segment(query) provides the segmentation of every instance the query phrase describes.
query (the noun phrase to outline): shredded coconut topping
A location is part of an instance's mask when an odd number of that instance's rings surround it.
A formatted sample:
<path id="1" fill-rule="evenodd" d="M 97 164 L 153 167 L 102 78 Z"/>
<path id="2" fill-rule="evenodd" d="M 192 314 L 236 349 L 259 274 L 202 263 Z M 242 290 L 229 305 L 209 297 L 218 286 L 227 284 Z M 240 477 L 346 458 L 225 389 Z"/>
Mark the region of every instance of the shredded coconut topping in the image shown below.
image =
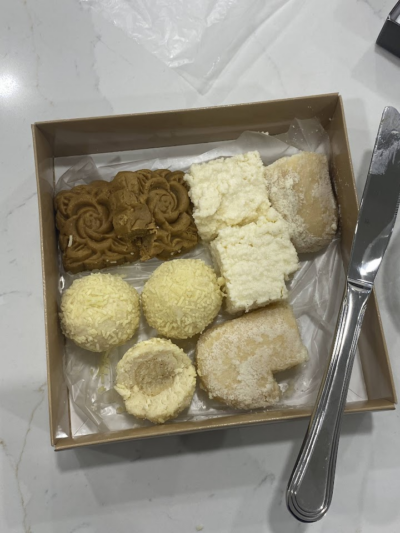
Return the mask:
<path id="1" fill-rule="evenodd" d="M 210 241 L 216 237 L 220 229 L 229 226 L 241 226 L 254 221 L 270 207 L 263 173 L 264 167 L 259 153 L 255 151 L 228 158 L 222 158 L 199 164 L 193 164 L 184 179 L 190 187 L 189 195 L 194 205 L 194 211 L 193 215 L 199 234 L 204 241 Z"/>
<path id="2" fill-rule="evenodd" d="M 150 326 L 156 329 L 165 336 L 175 338 L 188 338 L 203 331 L 206 326 L 212 322 L 220 308 L 223 296 L 217 277 L 213 270 L 202 261 L 194 259 L 179 259 L 164 263 L 154 272 L 145 285 L 142 294 L 143 311 Z"/>
<path id="3" fill-rule="evenodd" d="M 107 274 L 96 273 L 75 280 L 62 296 L 60 318 L 63 331 L 66 336 L 74 341 L 78 345 L 93 352 L 101 352 L 125 343 L 132 337 L 139 324 L 139 297 L 136 290 L 118 276 Z"/>

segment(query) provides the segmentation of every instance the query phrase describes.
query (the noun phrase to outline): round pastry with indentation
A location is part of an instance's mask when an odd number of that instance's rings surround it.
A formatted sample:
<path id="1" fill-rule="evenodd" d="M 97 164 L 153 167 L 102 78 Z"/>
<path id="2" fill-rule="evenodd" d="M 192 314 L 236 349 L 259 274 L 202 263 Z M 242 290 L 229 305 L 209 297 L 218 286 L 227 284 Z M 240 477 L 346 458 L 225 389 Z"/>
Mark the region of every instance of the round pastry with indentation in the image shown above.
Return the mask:
<path id="1" fill-rule="evenodd" d="M 120 277 L 109 274 L 96 273 L 75 280 L 62 296 L 60 317 L 62 329 L 65 335 L 82 348 L 95 352 L 102 352 L 123 344 L 129 340 L 138 328 L 140 312 L 139 297 L 138 292 Z"/>
<path id="2" fill-rule="evenodd" d="M 144 313 L 150 326 L 166 337 L 181 339 L 189 338 L 203 331 L 215 318 L 221 306 L 223 296 L 218 279 L 212 268 L 206 265 L 203 261 L 195 259 L 179 259 L 164 263 L 156 269 L 145 285 L 141 297 Z"/>
<path id="3" fill-rule="evenodd" d="M 304 362 L 308 359 L 308 353 L 301 340 L 297 324 L 291 308 L 286 302 L 279 302 L 208 329 L 199 339 L 196 352 L 197 372 L 200 378 L 202 387 L 208 392 L 209 396 L 236 408 L 245 409 L 252 409 L 266 407 L 278 402 L 280 398 L 280 388 L 272 374 L 282 371 Z"/>
<path id="4" fill-rule="evenodd" d="M 177 416 L 180 412 L 190 405 L 195 390 L 196 380 L 196 374 L 195 369 L 191 361 L 184 351 L 167 339 L 154 338 L 139 343 L 127 351 L 117 366 L 117 375 L 115 389 L 124 399 L 127 412 L 141 419 L 147 419 L 154 423 L 162 423 Z"/>

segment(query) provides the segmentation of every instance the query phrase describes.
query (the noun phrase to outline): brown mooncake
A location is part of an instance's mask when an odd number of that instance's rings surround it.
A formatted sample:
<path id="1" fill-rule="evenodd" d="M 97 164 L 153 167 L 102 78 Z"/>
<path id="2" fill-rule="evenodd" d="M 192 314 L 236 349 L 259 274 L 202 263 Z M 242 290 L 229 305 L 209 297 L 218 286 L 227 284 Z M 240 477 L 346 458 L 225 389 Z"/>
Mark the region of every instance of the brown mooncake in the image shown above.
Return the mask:
<path id="1" fill-rule="evenodd" d="M 117 234 L 123 236 L 140 237 L 140 259 L 145 261 L 154 257 L 161 259 L 168 259 L 173 256 L 191 249 L 197 244 L 198 240 L 197 230 L 193 220 L 190 202 L 187 187 L 183 179 L 184 173 L 180 171 L 172 172 L 166 169 L 152 171 L 144 169 L 134 172 L 119 172 L 110 184 L 111 190 L 111 209 L 113 216 L 113 224 Z"/>
<path id="2" fill-rule="evenodd" d="M 198 242 L 197 230 L 193 220 L 187 187 L 183 179 L 184 173 L 179 171 L 160 170 L 152 171 L 144 169 L 133 172 L 119 172 L 110 183 L 98 180 L 88 185 L 81 185 L 59 193 L 55 198 L 56 224 L 60 233 L 59 237 L 60 247 L 63 253 L 63 262 L 65 270 L 75 273 L 86 270 L 100 269 L 109 266 L 135 261 L 140 258 L 143 262 L 155 257 L 162 259 L 168 259 L 193 248 Z"/>
<path id="3" fill-rule="evenodd" d="M 62 253 L 64 269 L 70 272 L 75 273 L 87 270 L 100 269 L 117 264 L 121 264 L 136 261 L 139 257 L 139 249 L 135 241 L 117 236 L 113 226 L 109 203 L 109 183 L 101 181 L 96 181 L 91 184 L 77 186 L 70 190 L 61 192 L 55 197 L 56 219 L 56 225 L 59 231 L 59 242 Z"/>

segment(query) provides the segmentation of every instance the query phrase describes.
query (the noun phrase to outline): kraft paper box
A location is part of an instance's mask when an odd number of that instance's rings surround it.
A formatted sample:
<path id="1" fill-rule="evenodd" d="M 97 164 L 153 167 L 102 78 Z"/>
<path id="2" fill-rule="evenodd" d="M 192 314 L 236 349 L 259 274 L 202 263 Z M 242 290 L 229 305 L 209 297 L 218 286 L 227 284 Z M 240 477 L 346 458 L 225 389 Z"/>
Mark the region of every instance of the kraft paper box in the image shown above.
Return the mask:
<path id="1" fill-rule="evenodd" d="M 345 269 L 348 260 L 358 212 L 358 206 L 342 101 L 338 94 L 327 94 L 299 98 L 208 108 L 34 123 L 32 127 L 34 143 L 40 222 L 43 280 L 51 443 L 58 450 L 87 445 L 255 424 L 307 417 L 311 414 L 311 408 L 287 408 L 245 413 L 187 422 L 181 422 L 73 437 L 71 430 L 71 414 L 67 388 L 63 374 L 64 337 L 61 331 L 58 316 L 59 281 L 58 250 L 53 202 L 55 183 L 54 163 L 57 158 L 73 156 L 94 155 L 162 147 L 188 145 L 236 139 L 245 130 L 268 132 L 272 135 L 286 132 L 293 119 L 317 118 L 329 134 L 332 152 L 330 169 L 340 209 L 341 249 Z M 375 295 L 374 293 L 368 303 L 359 343 L 359 351 L 367 399 L 346 405 L 347 413 L 395 409 L 396 398 L 389 360 Z"/>

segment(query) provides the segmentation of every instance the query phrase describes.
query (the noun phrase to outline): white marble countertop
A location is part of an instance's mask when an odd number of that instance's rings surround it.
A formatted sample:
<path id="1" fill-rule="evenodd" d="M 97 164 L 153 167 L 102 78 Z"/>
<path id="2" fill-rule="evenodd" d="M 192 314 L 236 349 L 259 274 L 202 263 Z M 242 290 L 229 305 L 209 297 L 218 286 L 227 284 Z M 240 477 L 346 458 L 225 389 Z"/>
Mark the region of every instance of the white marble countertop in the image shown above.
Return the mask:
<path id="1" fill-rule="evenodd" d="M 286 2 L 272 18 L 263 23 L 239 49 L 207 94 L 201 95 L 178 74 L 99 14 L 83 8 L 79 0 L 51 1 L 16 0 L 2 3 L 0 22 L 0 128 L 1 148 L 0 243 L 1 265 L 0 289 L 2 354 L 0 381 L 0 451 L 1 463 L 0 532 L 31 533 L 147 532 L 188 533 L 204 528 L 204 532 L 288 533 L 302 531 L 333 533 L 392 533 L 400 530 L 400 421 L 398 411 L 347 417 L 344 421 L 333 504 L 328 515 L 316 525 L 298 524 L 286 511 L 284 492 L 307 422 L 295 422 L 54 453 L 49 442 L 42 293 L 38 216 L 30 124 L 35 121 L 243 102 L 337 91 L 343 95 L 357 184 L 362 191 L 381 111 L 386 104 L 400 107 L 400 60 L 375 47 L 374 42 L 394 1 L 366 0 L 301 0 Z M 377 281 L 378 297 L 395 378 L 400 391 L 400 332 L 400 225 L 399 221 Z"/>

